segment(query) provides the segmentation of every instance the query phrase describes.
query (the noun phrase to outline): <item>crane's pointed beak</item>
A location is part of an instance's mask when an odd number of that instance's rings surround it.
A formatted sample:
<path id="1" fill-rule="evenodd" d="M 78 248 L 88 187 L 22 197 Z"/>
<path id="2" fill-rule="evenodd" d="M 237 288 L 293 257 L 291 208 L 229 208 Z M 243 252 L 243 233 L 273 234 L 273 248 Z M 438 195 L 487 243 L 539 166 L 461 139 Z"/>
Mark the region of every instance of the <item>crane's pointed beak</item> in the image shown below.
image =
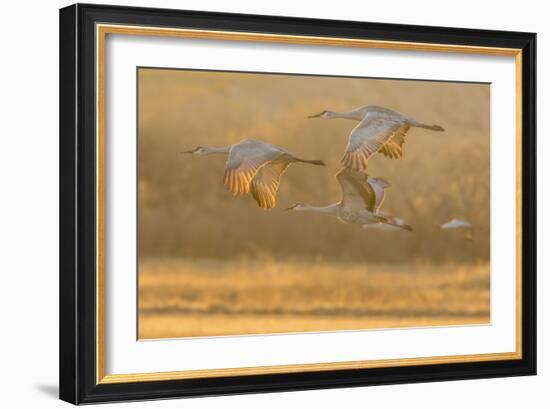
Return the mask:
<path id="1" fill-rule="evenodd" d="M 308 116 L 308 118 L 318 118 L 323 117 L 321 116 L 327 112 L 325 111 L 324 111 L 320 112 L 320 113 Z"/>
<path id="2" fill-rule="evenodd" d="M 192 150 L 182 151 L 181 150 L 180 154 L 190 154 L 194 153 L 195 149 L 190 149 Z"/>
<path id="3" fill-rule="evenodd" d="M 380 179 L 382 184 L 384 188 L 384 189 L 391 188 L 392 186 L 392 185 L 387 179 L 383 178 L 378 178 Z"/>

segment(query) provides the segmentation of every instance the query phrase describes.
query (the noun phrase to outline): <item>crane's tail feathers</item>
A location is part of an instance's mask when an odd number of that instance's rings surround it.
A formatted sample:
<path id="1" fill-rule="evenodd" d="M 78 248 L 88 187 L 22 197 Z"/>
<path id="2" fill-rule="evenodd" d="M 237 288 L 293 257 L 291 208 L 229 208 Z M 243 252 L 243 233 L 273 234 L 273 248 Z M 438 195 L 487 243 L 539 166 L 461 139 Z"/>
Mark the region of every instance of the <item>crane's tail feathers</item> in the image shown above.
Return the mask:
<path id="1" fill-rule="evenodd" d="M 407 231 L 412 232 L 413 230 L 412 226 L 411 226 L 407 224 L 398 224 L 391 222 L 386 222 L 385 224 Z"/>
<path id="2" fill-rule="evenodd" d="M 444 131 L 444 128 L 438 125 L 431 125 L 420 123 L 414 123 L 413 126 L 430 130 L 435 131 Z"/>
<path id="3" fill-rule="evenodd" d="M 399 220 L 391 216 L 386 216 L 385 218 L 385 222 L 381 222 L 394 227 L 412 232 L 413 230 L 412 226 L 409 225 L 405 223 L 401 220 Z"/>
<path id="4" fill-rule="evenodd" d="M 306 163 L 321 166 L 326 166 L 326 163 L 322 160 L 309 160 L 296 158 L 296 161 L 304 163 Z"/>
<path id="5" fill-rule="evenodd" d="M 412 232 L 413 230 L 412 226 L 411 226 L 407 224 L 396 224 L 390 223 L 391 225 L 402 229 L 407 231 Z"/>

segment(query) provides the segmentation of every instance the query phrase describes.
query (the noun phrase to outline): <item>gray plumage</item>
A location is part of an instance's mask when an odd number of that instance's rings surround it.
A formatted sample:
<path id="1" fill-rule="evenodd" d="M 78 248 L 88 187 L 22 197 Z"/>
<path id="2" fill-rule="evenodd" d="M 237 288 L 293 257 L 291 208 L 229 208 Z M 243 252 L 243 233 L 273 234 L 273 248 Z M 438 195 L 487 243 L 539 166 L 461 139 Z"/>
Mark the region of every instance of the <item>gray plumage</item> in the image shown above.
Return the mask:
<path id="1" fill-rule="evenodd" d="M 328 119 L 341 118 L 359 121 L 358 125 L 351 131 L 342 161 L 345 166 L 358 171 L 366 172 L 368 161 L 375 153 L 380 153 L 392 159 L 397 159 L 403 156 L 402 147 L 405 140 L 405 136 L 411 127 L 417 127 L 437 131 L 444 131 L 440 125 L 429 125 L 418 122 L 413 118 L 389 109 L 373 105 L 367 105 L 348 112 L 342 112 L 324 111 L 319 114 L 310 116 L 310 118 L 323 118 Z"/>
<path id="2" fill-rule="evenodd" d="M 372 178 L 348 168 L 342 168 L 336 175 L 342 191 L 342 198 L 339 202 L 326 206 L 315 206 L 299 203 L 286 210 L 309 211 L 331 214 L 343 222 L 350 224 L 357 224 L 362 226 L 374 224 L 393 224 L 392 217 L 381 213 L 378 211 L 384 200 L 384 190 L 391 185 L 383 179 L 379 178 Z M 397 227 L 405 229 L 411 230 L 410 226 L 405 224 Z"/>
<path id="3" fill-rule="evenodd" d="M 271 144 L 255 140 L 244 140 L 228 147 L 216 148 L 201 146 L 189 151 L 183 152 L 197 155 L 228 154 L 223 178 L 225 186 L 235 195 L 250 193 L 262 209 L 270 209 L 276 206 L 276 198 L 282 176 L 291 164 L 299 162 L 323 166 L 324 162 L 320 160 L 309 160 L 296 157 L 284 149 Z"/>

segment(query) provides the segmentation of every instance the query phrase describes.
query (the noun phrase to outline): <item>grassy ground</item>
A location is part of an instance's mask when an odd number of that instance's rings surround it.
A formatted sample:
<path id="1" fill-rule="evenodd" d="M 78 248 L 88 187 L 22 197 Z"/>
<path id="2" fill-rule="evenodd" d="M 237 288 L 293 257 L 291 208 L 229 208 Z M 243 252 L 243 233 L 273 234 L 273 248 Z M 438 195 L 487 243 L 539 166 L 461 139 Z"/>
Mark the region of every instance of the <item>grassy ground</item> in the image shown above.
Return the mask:
<path id="1" fill-rule="evenodd" d="M 489 323 L 490 317 L 489 267 L 488 263 L 436 265 L 416 263 L 405 266 L 389 265 L 335 264 L 320 262 L 277 261 L 268 258 L 260 261 L 243 260 L 234 262 L 169 260 L 145 260 L 140 263 L 139 284 L 139 339 L 291 332 L 349 330 L 356 329 Z"/>

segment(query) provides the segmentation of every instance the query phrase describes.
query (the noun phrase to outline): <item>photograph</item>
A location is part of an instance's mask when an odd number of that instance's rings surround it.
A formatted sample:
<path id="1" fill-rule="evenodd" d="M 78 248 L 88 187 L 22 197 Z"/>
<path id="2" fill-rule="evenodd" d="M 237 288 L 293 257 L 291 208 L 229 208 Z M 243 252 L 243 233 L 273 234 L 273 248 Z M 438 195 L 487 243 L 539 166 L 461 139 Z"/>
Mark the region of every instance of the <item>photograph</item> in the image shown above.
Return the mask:
<path id="1" fill-rule="evenodd" d="M 325 13 L 294 3 L 293 7 L 270 10 L 222 7 L 202 10 L 91 4 L 66 5 L 58 11 L 59 81 L 44 81 L 44 75 L 27 75 L 27 80 L 59 85 L 59 115 L 51 115 L 59 129 L 57 191 L 59 246 L 59 269 L 58 289 L 48 291 L 41 284 L 32 291 L 59 295 L 58 334 L 52 337 L 58 358 L 59 398 L 74 405 L 249 394 L 274 399 L 274 392 L 326 390 L 333 389 L 392 385 L 418 395 L 418 400 L 402 396 L 393 406 L 425 401 L 425 391 L 420 383 L 450 384 L 432 399 L 438 404 L 448 396 L 471 396 L 455 392 L 462 382 L 487 391 L 484 406 L 494 405 L 505 381 L 487 379 L 537 375 L 537 117 L 537 34 L 520 9 L 491 21 L 488 7 L 480 5 L 483 25 L 464 26 L 466 11 L 424 13 L 430 21 L 395 15 L 395 7 L 383 18 L 356 7 Z M 370 393 L 369 402 L 388 407 L 386 386 Z M 38 145 L 12 151 L 51 159 Z M 519 407 L 523 396 L 535 396 L 531 387 L 511 397 Z M 25 322 L 47 325 L 36 318 L 38 309 Z M 29 196 L 16 203 L 36 203 Z M 30 121 L 37 130 L 45 121 Z M 42 173 L 29 171 L 34 180 Z"/>
<path id="2" fill-rule="evenodd" d="M 202 337 L 475 325 L 491 324 L 490 291 L 491 83 L 453 82 L 423 79 L 326 76 L 290 73 L 240 72 L 137 66 L 137 321 L 137 339 Z"/>

